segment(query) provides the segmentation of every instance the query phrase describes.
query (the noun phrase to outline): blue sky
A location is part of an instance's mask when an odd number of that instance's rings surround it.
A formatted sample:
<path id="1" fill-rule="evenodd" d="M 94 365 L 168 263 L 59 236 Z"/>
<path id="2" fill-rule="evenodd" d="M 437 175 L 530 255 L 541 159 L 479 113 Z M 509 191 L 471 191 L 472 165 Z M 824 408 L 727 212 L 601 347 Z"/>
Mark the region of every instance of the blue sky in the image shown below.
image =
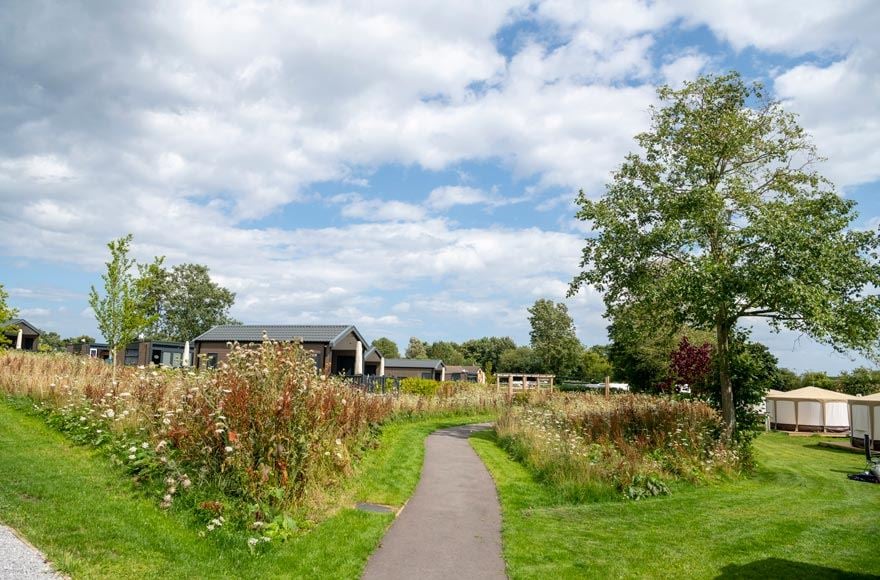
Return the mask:
<path id="1" fill-rule="evenodd" d="M 368 337 L 388 336 L 403 345 L 413 335 L 432 341 L 504 334 L 528 342 L 527 307 L 538 298 L 561 299 L 576 272 L 585 228 L 573 219 L 576 190 L 599 196 L 609 175 L 633 146 L 632 136 L 645 128 L 658 84 L 679 84 L 700 74 L 737 69 L 747 78 L 761 81 L 798 116 L 828 160 L 821 168 L 842 194 L 859 202 L 859 227 L 877 227 L 880 210 L 880 40 L 880 8 L 874 2 L 700 2 L 694 1 L 386 2 L 371 4 L 279 2 L 160 2 L 139 6 L 12 2 L 0 17 L 0 277 L 20 313 L 37 325 L 66 335 L 97 332 L 86 298 L 90 284 L 98 284 L 107 240 L 131 232 L 139 260 L 163 254 L 171 264 L 190 261 L 208 264 L 216 280 L 238 293 L 233 315 L 248 323 L 356 323 Z M 789 332 L 776 335 L 759 326 L 754 333 L 790 368 L 838 371 L 863 364 Z M 585 344 L 606 342 L 601 296 L 588 290 L 566 301 Z"/>

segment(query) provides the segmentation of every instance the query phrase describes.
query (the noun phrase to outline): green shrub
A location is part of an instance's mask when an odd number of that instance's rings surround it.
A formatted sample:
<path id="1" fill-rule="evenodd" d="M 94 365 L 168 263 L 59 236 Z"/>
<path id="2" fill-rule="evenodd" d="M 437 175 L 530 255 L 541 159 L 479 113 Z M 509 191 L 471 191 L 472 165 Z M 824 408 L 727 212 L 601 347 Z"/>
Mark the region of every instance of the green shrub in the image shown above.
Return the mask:
<path id="1" fill-rule="evenodd" d="M 401 380 L 400 389 L 401 393 L 408 394 L 414 394 L 426 396 L 432 396 L 436 395 L 441 383 L 434 380 L 415 377 L 409 377 Z"/>

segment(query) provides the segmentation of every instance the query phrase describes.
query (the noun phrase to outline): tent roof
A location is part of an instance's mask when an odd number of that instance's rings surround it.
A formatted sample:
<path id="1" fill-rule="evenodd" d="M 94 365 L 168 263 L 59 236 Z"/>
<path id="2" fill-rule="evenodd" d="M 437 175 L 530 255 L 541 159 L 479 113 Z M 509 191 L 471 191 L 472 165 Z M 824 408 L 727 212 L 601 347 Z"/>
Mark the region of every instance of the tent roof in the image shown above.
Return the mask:
<path id="1" fill-rule="evenodd" d="M 777 394 L 769 394 L 768 398 L 787 400 L 808 400 L 831 401 L 846 401 L 854 398 L 849 395 L 812 386 L 808 386 L 790 391 Z"/>
<path id="2" fill-rule="evenodd" d="M 784 395 L 785 393 L 784 391 L 780 391 L 775 389 L 769 389 L 767 392 L 767 396 Z"/>
<path id="3" fill-rule="evenodd" d="M 851 400 L 852 403 L 857 403 L 860 401 L 867 401 L 880 402 L 880 392 L 860 397 L 852 397 Z"/>

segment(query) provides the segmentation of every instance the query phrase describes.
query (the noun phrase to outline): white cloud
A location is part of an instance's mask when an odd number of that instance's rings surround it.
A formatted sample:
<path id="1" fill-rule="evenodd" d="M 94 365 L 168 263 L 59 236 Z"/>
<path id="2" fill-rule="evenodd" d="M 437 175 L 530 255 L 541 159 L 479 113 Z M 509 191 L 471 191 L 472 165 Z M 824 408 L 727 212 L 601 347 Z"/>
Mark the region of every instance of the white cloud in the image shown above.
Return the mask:
<path id="1" fill-rule="evenodd" d="M 694 50 L 690 50 L 678 56 L 661 66 L 660 71 L 665 83 L 673 87 L 678 88 L 686 81 L 692 81 L 705 69 L 709 62 L 709 57 Z"/>
<path id="2" fill-rule="evenodd" d="M 460 204 L 493 207 L 530 197 L 540 209 L 566 212 L 577 188 L 595 197 L 647 122 L 657 79 L 676 84 L 720 62 L 696 48 L 658 56 L 657 32 L 669 26 L 706 26 L 731 46 L 809 56 L 810 63 L 772 72 L 776 91 L 801 118 L 831 161 L 827 171 L 843 186 L 879 178 L 878 10 L 872 2 L 697 2 L 682 0 L 580 2 L 572 0 L 464 2 L 448 1 L 356 3 L 260 2 L 214 3 L 200 0 L 182 5 L 167 0 L 143 7 L 20 3 L 10 7 L 3 18 L 23 25 L 5 28 L 0 40 L 0 111 L 0 247 L 10 256 L 63 262 L 94 271 L 102 267 L 106 240 L 132 231 L 138 258 L 166 255 L 170 263 L 194 261 L 208 264 L 218 280 L 240 294 L 235 315 L 247 321 L 357 321 L 381 329 L 414 328 L 442 332 L 440 310 L 465 313 L 475 327 L 505 325 L 523 337 L 525 304 L 541 294 L 561 298 L 580 258 L 581 235 L 525 226 L 462 228 L 435 215 Z M 253 220 L 283 212 L 295 216 L 316 199 L 315 184 L 336 182 L 367 189 L 375 170 L 388 166 L 468 173 L 467 162 L 491 163 L 530 183 L 525 195 L 481 189 L 464 174 L 459 184 L 392 200 L 382 191 L 331 198 L 339 213 L 321 225 L 255 226 Z M 603 333 L 599 296 L 586 292 L 569 301 L 584 341 Z M 535 26 L 508 29 L 516 54 L 501 54 L 496 45 L 500 30 L 521 18 Z M 565 221 L 559 227 L 567 232 L 583 226 Z"/>

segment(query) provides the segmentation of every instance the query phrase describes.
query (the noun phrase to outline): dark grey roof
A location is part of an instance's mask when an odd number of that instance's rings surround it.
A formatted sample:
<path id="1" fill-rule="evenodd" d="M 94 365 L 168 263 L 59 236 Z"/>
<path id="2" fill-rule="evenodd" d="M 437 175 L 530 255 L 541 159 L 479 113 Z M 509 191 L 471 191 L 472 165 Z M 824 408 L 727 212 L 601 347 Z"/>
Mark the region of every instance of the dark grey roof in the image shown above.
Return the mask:
<path id="1" fill-rule="evenodd" d="M 479 366 L 471 365 L 446 365 L 447 373 L 452 372 L 462 372 L 475 373 L 479 372 L 480 368 Z"/>
<path id="2" fill-rule="evenodd" d="M 28 322 L 24 319 L 16 318 L 17 319 L 12 319 L 2 323 L 0 323 L 0 328 L 15 327 L 25 326 L 32 330 L 35 334 L 40 335 L 42 334 L 42 331 L 33 325 Z"/>
<path id="3" fill-rule="evenodd" d="M 255 342 L 262 342 L 264 330 L 270 340 L 281 341 L 288 341 L 300 339 L 304 342 L 333 344 L 350 332 L 354 332 L 361 341 L 366 344 L 365 340 L 353 325 L 268 325 L 250 324 L 248 325 L 225 325 L 217 326 L 195 338 L 194 341 L 216 341 L 220 342 L 235 341 L 242 343 Z"/>
<path id="4" fill-rule="evenodd" d="M 436 370 L 440 369 L 443 365 L 442 360 L 438 359 L 385 359 L 385 368 L 430 368 Z"/>

